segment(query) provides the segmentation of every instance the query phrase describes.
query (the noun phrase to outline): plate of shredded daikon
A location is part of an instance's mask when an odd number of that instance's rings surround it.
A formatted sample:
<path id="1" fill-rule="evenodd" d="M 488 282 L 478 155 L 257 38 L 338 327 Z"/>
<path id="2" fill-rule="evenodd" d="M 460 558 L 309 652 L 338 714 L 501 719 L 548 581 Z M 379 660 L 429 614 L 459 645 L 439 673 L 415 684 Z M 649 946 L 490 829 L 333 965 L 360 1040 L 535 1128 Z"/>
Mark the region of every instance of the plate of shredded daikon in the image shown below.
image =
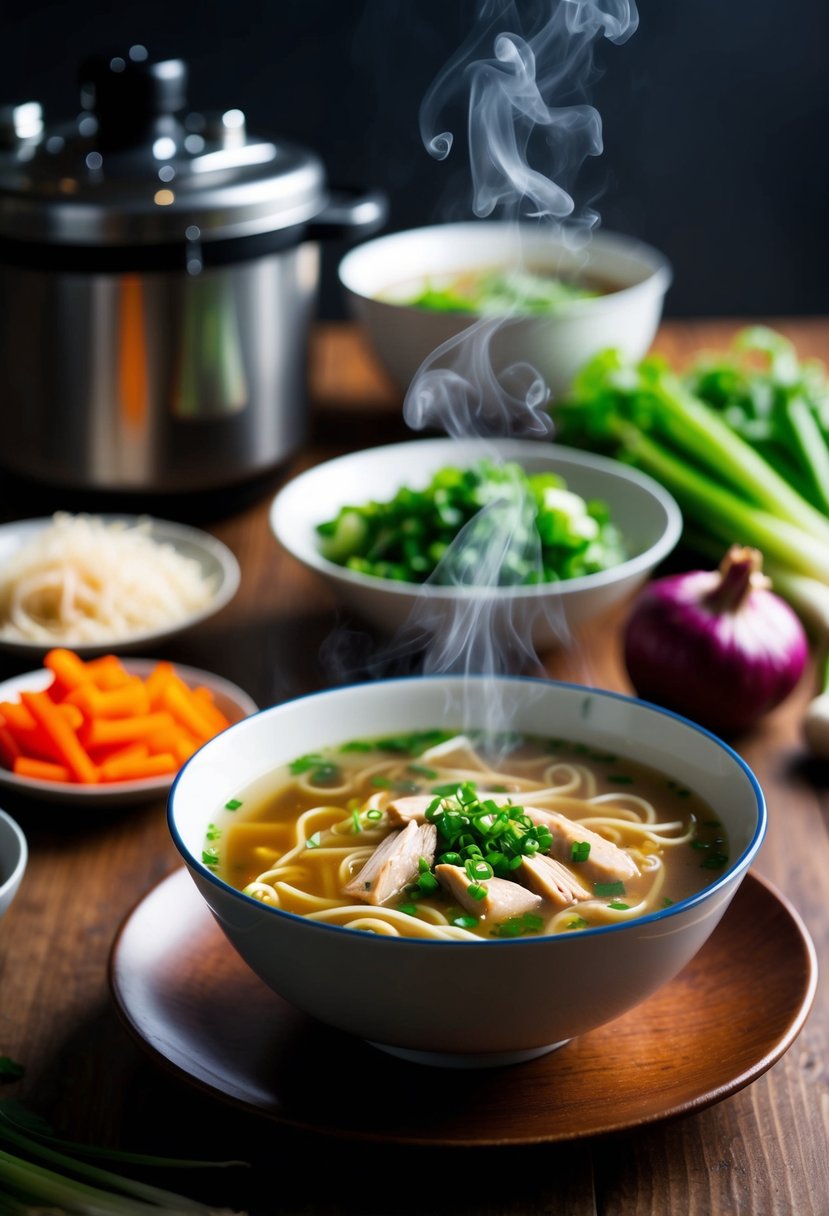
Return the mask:
<path id="1" fill-rule="evenodd" d="M 54 516 L 0 524 L 0 649 L 23 656 L 40 657 L 54 646 L 66 646 L 85 656 L 134 650 L 175 635 L 217 612 L 231 600 L 239 586 L 240 572 L 236 557 L 220 540 L 194 527 L 146 516 L 75 514 L 57 511 Z"/>

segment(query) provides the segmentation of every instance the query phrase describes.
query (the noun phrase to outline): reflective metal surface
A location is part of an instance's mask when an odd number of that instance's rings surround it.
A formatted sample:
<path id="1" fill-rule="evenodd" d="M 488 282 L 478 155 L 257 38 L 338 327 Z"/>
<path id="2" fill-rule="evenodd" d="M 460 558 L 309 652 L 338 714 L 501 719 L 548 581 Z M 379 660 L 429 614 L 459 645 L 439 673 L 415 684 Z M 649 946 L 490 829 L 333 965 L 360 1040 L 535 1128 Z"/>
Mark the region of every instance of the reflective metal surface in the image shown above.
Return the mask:
<path id="1" fill-rule="evenodd" d="M 306 423 L 306 343 L 319 275 L 319 246 L 305 242 L 279 253 L 195 275 L 173 272 L 142 275 L 72 274 L 0 266 L 0 360 L 4 369 L 0 463 L 13 472 L 58 485 L 106 490 L 151 490 L 165 493 L 228 486 L 279 465 L 304 441 Z"/>

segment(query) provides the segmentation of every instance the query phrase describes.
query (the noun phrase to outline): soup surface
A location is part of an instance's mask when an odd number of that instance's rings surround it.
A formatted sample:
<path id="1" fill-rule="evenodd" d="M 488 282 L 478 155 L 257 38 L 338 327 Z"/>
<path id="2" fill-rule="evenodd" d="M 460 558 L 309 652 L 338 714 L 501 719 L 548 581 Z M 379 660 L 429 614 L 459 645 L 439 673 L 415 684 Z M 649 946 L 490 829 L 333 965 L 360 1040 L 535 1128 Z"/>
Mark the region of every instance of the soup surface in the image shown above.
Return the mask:
<path id="1" fill-rule="evenodd" d="M 477 940 L 569 932 L 623 921 L 657 911 L 691 895 L 713 882 L 728 864 L 728 845 L 724 829 L 705 800 L 668 776 L 581 744 L 532 736 L 432 731 L 401 737 L 359 740 L 301 757 L 243 789 L 215 814 L 207 830 L 203 859 L 221 878 L 254 898 L 313 920 L 384 934 L 423 938 Z"/>
<path id="2" fill-rule="evenodd" d="M 434 275 L 406 284 L 399 285 L 385 293 L 384 299 L 434 311 L 470 313 L 483 316 L 522 315 L 544 315 L 558 312 L 576 301 L 607 294 L 618 289 L 617 285 L 584 274 L 576 278 L 540 268 L 500 266 L 470 269 L 453 275 Z"/>

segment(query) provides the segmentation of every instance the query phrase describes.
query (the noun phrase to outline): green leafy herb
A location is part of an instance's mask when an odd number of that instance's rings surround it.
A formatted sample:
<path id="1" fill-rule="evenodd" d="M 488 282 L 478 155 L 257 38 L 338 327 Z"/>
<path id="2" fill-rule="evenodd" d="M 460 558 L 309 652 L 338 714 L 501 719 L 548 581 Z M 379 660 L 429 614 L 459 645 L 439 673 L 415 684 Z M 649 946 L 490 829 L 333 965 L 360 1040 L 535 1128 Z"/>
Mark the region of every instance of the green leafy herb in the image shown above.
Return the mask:
<path id="1" fill-rule="evenodd" d="M 611 882 L 594 884 L 594 891 L 597 897 L 613 897 L 625 894 L 625 884 L 621 881 L 613 881 Z"/>
<path id="2" fill-rule="evenodd" d="M 367 575 L 418 584 L 428 581 L 440 585 L 526 585 L 566 580 L 609 569 L 628 557 L 621 535 L 605 502 L 584 499 L 570 490 L 561 476 L 550 472 L 527 473 L 519 464 L 482 458 L 469 468 L 446 466 L 438 470 L 424 489 L 401 488 L 390 500 L 343 506 L 336 516 L 316 526 L 320 551 L 327 560 Z M 500 541 L 497 570 L 492 568 L 493 539 Z"/>
<path id="3" fill-rule="evenodd" d="M 608 904 L 608 908 L 615 910 L 629 910 L 630 906 L 629 904 L 619 901 L 614 901 Z"/>
<path id="4" fill-rule="evenodd" d="M 225 809 L 230 811 L 234 811 L 238 809 L 243 805 L 242 800 L 236 799 L 231 799 L 225 803 Z"/>
<path id="5" fill-rule="evenodd" d="M 567 922 L 566 927 L 567 930 L 580 929 L 588 927 L 588 922 L 583 918 L 578 915 Z"/>
<path id="6" fill-rule="evenodd" d="M 202 851 L 202 863 L 209 867 L 216 867 L 219 863 L 219 859 L 218 850 L 214 847 L 206 849 Z"/>
<path id="7" fill-rule="evenodd" d="M 543 919 L 530 913 L 526 913 L 520 916 L 512 917 L 497 925 L 493 928 L 492 935 L 499 937 L 512 938 L 539 932 L 543 926 Z"/>

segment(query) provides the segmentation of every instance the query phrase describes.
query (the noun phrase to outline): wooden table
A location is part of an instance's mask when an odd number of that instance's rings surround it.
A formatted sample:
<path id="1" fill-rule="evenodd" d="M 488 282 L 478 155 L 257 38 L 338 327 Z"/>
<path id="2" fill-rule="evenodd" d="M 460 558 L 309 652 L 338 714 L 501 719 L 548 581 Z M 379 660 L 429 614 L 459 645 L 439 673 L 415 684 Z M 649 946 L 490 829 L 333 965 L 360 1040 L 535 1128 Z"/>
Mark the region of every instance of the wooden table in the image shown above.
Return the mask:
<path id="1" fill-rule="evenodd" d="M 359 1143 L 316 1136 L 259 1119 L 194 1088 L 158 1064 L 125 1031 L 110 996 L 106 967 L 115 932 L 133 905 L 180 862 L 167 834 L 163 803 L 105 812 L 2 799 L 30 840 L 30 865 L 16 903 L 0 924 L 0 1050 L 25 1066 L 25 1078 L 2 1089 L 45 1117 L 66 1137 L 158 1153 L 252 1161 L 232 1196 L 217 1185 L 217 1198 L 253 1212 L 364 1216 L 452 1213 L 456 1216 L 644 1216 L 710 1216 L 714 1214 L 825 1216 L 829 1211 L 829 1001 L 823 978 L 805 1028 L 788 1052 L 749 1086 L 700 1112 L 619 1134 L 561 1144 L 463 1150 Z M 348 324 L 320 325 L 312 349 L 313 428 L 308 447 L 256 497 L 200 522 L 232 548 L 243 569 L 239 594 L 219 615 L 157 653 L 236 681 L 262 706 L 323 686 L 328 678 L 319 651 L 335 624 L 334 605 L 325 589 L 279 550 L 268 530 L 267 513 L 272 491 L 301 468 L 348 449 L 409 437 L 401 417 L 399 398 Z M 799 726 L 812 689 L 812 671 L 788 702 L 736 745 L 764 786 L 771 814 L 768 834 L 755 868 L 793 901 L 811 933 L 824 974 L 829 975 L 829 766 L 806 762 Z M 544 659 L 550 675 L 630 692 L 620 657 L 618 618 L 585 633 L 572 648 Z M 679 362 L 701 346 L 721 347 L 739 325 L 738 320 L 665 323 L 657 347 Z M 806 353 L 829 360 L 829 320 L 771 320 Z M 26 668 L 5 659 L 0 667 L 3 678 Z M 21 505 L 5 500 L 7 519 Z"/>

